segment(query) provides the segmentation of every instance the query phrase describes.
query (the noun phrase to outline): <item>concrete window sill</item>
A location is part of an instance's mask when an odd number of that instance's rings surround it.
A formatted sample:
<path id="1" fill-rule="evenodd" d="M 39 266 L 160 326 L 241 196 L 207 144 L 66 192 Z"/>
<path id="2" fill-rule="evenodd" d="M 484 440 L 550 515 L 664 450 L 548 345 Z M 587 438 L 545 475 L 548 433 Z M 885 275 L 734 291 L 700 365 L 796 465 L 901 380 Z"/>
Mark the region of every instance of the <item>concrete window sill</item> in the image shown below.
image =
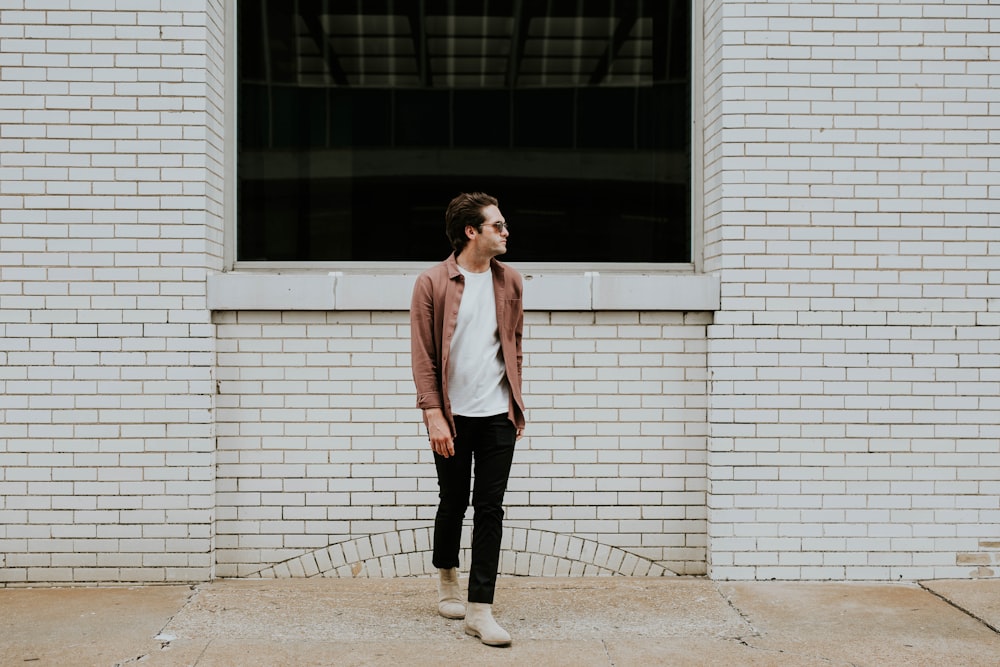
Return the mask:
<path id="1" fill-rule="evenodd" d="M 260 273 L 238 272 L 211 274 L 208 278 L 208 302 L 210 310 L 409 310 L 412 287 L 419 271 L 400 273 Z M 720 306 L 720 281 L 716 275 L 681 273 L 548 273 L 522 271 L 525 281 L 524 306 L 526 310 L 543 311 L 631 310 L 646 311 L 717 311 Z"/>

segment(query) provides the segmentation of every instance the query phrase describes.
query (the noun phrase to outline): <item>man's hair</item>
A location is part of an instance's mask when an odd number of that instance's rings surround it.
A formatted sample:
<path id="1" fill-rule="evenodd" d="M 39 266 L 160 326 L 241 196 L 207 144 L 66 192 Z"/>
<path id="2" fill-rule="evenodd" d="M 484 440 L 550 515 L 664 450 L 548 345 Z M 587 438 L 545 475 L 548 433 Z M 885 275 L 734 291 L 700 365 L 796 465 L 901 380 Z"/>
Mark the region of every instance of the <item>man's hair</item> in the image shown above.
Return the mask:
<path id="1" fill-rule="evenodd" d="M 498 206 L 497 199 L 487 194 L 479 192 L 463 193 L 455 197 L 449 204 L 445 212 L 446 233 L 451 243 L 456 255 L 460 254 L 468 241 L 465 230 L 468 225 L 479 229 L 485 221 L 483 209 L 491 205 Z"/>

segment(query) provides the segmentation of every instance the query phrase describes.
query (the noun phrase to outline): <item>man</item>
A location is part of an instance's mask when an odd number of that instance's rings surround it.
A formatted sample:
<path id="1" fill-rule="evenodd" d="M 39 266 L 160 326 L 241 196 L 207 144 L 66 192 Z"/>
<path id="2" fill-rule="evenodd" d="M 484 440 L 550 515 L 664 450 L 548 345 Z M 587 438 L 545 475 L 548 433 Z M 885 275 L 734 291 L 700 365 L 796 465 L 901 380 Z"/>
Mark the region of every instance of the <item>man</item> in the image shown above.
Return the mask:
<path id="1" fill-rule="evenodd" d="M 410 311 L 413 378 L 436 465 L 440 500 L 435 520 L 432 562 L 439 571 L 439 613 L 446 618 L 465 618 L 465 632 L 492 646 L 510 646 L 512 637 L 493 619 L 492 606 L 498 569 L 503 513 L 502 505 L 517 439 L 521 437 L 525 423 L 521 389 L 523 311 L 521 301 L 522 275 L 494 258 L 505 253 L 509 230 L 494 197 L 481 193 L 465 193 L 453 198 L 446 211 L 446 233 L 455 251 L 449 258 L 417 277 Z M 461 531 L 469 499 L 473 464 L 474 468 L 472 556 L 468 590 L 468 609 L 462 602 L 457 573 Z"/>

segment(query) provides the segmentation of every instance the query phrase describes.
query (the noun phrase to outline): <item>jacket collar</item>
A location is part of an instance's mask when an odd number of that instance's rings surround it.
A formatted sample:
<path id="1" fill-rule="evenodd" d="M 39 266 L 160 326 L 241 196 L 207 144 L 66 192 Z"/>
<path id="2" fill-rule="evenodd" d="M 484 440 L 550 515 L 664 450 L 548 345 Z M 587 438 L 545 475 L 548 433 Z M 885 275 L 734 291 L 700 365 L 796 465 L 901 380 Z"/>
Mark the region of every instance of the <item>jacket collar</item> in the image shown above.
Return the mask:
<path id="1" fill-rule="evenodd" d="M 455 279 L 461 274 L 457 262 L 457 255 L 453 252 L 445 261 L 445 266 L 447 267 L 449 279 Z"/>

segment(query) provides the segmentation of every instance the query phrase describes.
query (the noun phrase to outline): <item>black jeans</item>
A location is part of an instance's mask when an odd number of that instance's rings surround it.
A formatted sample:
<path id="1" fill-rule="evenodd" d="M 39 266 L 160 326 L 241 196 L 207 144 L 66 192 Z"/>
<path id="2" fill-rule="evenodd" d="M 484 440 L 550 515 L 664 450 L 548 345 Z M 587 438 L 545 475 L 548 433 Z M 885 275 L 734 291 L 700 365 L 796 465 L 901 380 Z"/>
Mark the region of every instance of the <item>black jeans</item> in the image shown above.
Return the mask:
<path id="1" fill-rule="evenodd" d="M 468 593 L 468 602 L 492 603 L 497 577 L 504 511 L 502 505 L 515 449 L 516 429 L 505 414 L 488 417 L 455 417 L 457 436 L 454 441 L 455 455 L 447 458 L 435 454 L 440 500 L 435 520 L 433 566 L 443 569 L 457 567 L 462 527 L 469 501 L 472 467 L 474 462 L 475 483 L 472 492 L 473 511 L 472 555 Z"/>

